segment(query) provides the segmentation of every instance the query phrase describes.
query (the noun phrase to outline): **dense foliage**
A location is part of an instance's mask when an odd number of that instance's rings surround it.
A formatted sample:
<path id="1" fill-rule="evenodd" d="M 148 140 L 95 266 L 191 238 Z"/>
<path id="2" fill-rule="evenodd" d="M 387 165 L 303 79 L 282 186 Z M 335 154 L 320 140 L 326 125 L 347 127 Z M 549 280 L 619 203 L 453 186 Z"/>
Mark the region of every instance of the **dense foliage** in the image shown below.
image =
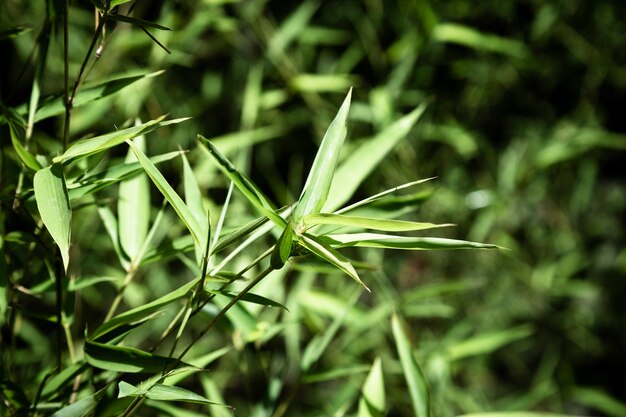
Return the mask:
<path id="1" fill-rule="evenodd" d="M 171 0 L 160 2 L 112 0 L 36 1 L 0 1 L 0 235 L 0 415 L 319 416 L 626 416 L 626 320 L 626 199 L 622 164 L 626 142 L 623 113 L 626 82 L 626 9 L 617 1 L 363 1 Z"/>

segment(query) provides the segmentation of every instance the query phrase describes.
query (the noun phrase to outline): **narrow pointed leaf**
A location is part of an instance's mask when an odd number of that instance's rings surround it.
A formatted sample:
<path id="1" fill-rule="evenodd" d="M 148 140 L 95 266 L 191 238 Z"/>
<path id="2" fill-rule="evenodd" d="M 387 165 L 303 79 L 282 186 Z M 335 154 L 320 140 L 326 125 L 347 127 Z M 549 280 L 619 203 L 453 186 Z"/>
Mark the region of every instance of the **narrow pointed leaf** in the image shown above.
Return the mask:
<path id="1" fill-rule="evenodd" d="M 341 163 L 336 172 L 330 189 L 329 198 L 324 207 L 324 211 L 334 211 L 348 201 L 361 184 L 387 156 L 401 140 L 403 140 L 423 114 L 426 108 L 425 103 L 398 120 L 372 138 L 364 141 Z"/>
<path id="2" fill-rule="evenodd" d="M 252 293 L 247 293 L 241 297 L 240 300 L 260 305 L 272 307 L 278 307 L 288 311 L 288 309 L 282 304 L 278 302 L 259 295 Z M 229 298 L 234 298 L 238 295 L 236 294 L 224 291 L 206 291 L 213 294 L 218 294 L 223 295 Z"/>
<path id="3" fill-rule="evenodd" d="M 54 163 L 61 162 L 67 162 L 73 159 L 86 157 L 103 151 L 120 144 L 128 140 L 147 133 L 161 127 L 182 122 L 190 118 L 182 118 L 163 121 L 164 116 L 140 125 L 92 138 L 81 140 L 72 144 L 62 155 L 58 156 L 53 159 Z"/>
<path id="4" fill-rule="evenodd" d="M 35 158 L 22 144 L 20 140 L 15 127 L 13 123 L 9 122 L 10 133 L 12 144 L 16 153 L 25 166 L 34 171 L 39 171 L 42 167 L 41 165 Z"/>
<path id="5" fill-rule="evenodd" d="M 123 381 L 118 384 L 119 392 L 118 398 L 143 396 L 149 399 L 160 401 L 173 401 L 215 405 L 221 405 L 191 391 L 179 387 L 162 384 L 155 384 L 147 389 L 141 387 L 137 387 Z"/>
<path id="6" fill-rule="evenodd" d="M 96 408 L 104 396 L 108 387 L 108 385 L 97 392 L 87 397 L 81 399 L 55 412 L 51 417 L 87 417 L 93 415 Z"/>
<path id="7" fill-rule="evenodd" d="M 274 250 L 272 253 L 270 261 L 271 265 L 274 269 L 278 269 L 282 268 L 285 263 L 288 259 L 292 251 L 293 245 L 293 229 L 291 223 L 287 223 L 275 246 Z"/>
<path id="8" fill-rule="evenodd" d="M 354 227 L 377 230 L 398 232 L 401 231 L 415 231 L 443 227 L 455 226 L 452 224 L 439 224 L 416 222 L 363 217 L 340 215 L 326 213 L 308 214 L 303 219 L 306 226 L 320 225 L 333 225 L 349 227 Z"/>
<path id="9" fill-rule="evenodd" d="M 186 296 L 201 278 L 197 278 L 169 293 L 153 301 L 136 308 L 129 310 L 114 317 L 110 320 L 102 324 L 92 335 L 92 340 L 100 340 L 103 336 L 121 326 L 127 324 L 131 324 L 142 321 L 146 317 L 148 317 L 164 308 L 168 305 Z"/>
<path id="10" fill-rule="evenodd" d="M 132 24 L 141 27 L 147 28 L 151 28 L 170 31 L 171 29 L 165 26 L 138 18 L 129 16 L 112 13 L 106 15 L 107 19 L 110 20 L 122 22 Z"/>
<path id="11" fill-rule="evenodd" d="M 476 355 L 486 355 L 510 343 L 531 336 L 534 332 L 532 326 L 528 325 L 521 325 L 513 328 L 495 332 L 485 333 L 473 337 L 451 346 L 446 349 L 446 355 L 450 361 L 457 360 Z"/>
<path id="12" fill-rule="evenodd" d="M 403 374 L 408 386 L 409 392 L 412 402 L 415 417 L 430 417 L 430 396 L 426 380 L 413 354 L 413 349 L 411 343 L 400 322 L 397 316 L 393 314 L 391 322 L 393 335 L 402 367 Z"/>
<path id="13" fill-rule="evenodd" d="M 496 245 L 453 239 L 430 237 L 409 237 L 392 235 L 368 233 L 356 233 L 352 234 L 334 234 L 322 237 L 322 239 L 336 247 L 345 247 L 349 246 L 412 250 L 438 250 L 461 249 L 502 249 L 502 247 Z"/>
<path id="14" fill-rule="evenodd" d="M 124 252 L 132 262 L 135 260 L 141 249 L 148 233 L 150 213 L 150 195 L 148 178 L 144 172 L 129 179 L 121 182 L 119 188 L 118 211 L 118 221 L 120 244 Z M 138 161 L 133 152 L 129 148 L 125 161 L 127 163 Z M 144 144 L 145 140 L 143 136 L 139 136 L 134 141 L 139 148 L 145 148 Z"/>
<path id="15" fill-rule="evenodd" d="M 222 171 L 234 184 L 241 193 L 263 214 L 282 229 L 286 224 L 285 220 L 278 214 L 270 203 L 260 190 L 244 175 L 239 172 L 228 159 L 224 157 L 210 141 L 201 135 L 198 136 L 199 141 L 209 153 L 217 162 Z"/>
<path id="16" fill-rule="evenodd" d="M 363 386 L 362 393 L 359 404 L 357 417 L 380 417 L 384 416 L 384 411 L 386 406 L 384 384 L 381 359 L 377 357 L 374 362 Z"/>
<path id="17" fill-rule="evenodd" d="M 544 412 L 522 411 L 505 411 L 499 412 L 482 412 L 467 414 L 458 415 L 457 417 L 577 417 L 574 415 L 558 414 L 554 413 Z"/>
<path id="18" fill-rule="evenodd" d="M 190 231 L 195 243 L 199 247 L 204 247 L 203 239 L 206 234 L 201 224 L 198 223 L 195 217 L 180 197 L 167 181 L 161 173 L 145 154 L 134 144 L 130 141 L 127 142 L 135 154 L 138 160 L 152 181 L 174 209 L 179 217 Z"/>
<path id="19" fill-rule="evenodd" d="M 177 358 L 160 356 L 135 348 L 115 346 L 87 340 L 85 343 L 85 359 L 90 365 L 94 367 L 111 371 L 130 373 L 149 372 L 161 372 L 174 366 L 190 366 L 182 362 L 178 363 Z"/>
<path id="20" fill-rule="evenodd" d="M 303 217 L 308 214 L 320 212 L 326 201 L 331 185 L 340 152 L 346 137 L 347 132 L 347 128 L 346 124 L 351 101 L 352 90 L 350 90 L 338 112 L 328 129 L 319 148 L 298 202 L 294 210 L 294 219 L 297 225 Z"/>
<path id="21" fill-rule="evenodd" d="M 111 0 L 109 4 L 109 8 L 112 9 L 117 6 L 131 1 L 133 0 Z"/>
<path id="22" fill-rule="evenodd" d="M 44 224 L 60 250 L 63 261 L 65 272 L 69 263 L 69 252 L 71 232 L 71 220 L 72 214 L 62 166 L 61 164 L 54 164 L 36 172 L 33 181 L 35 197 L 42 220 Z"/>
<path id="23" fill-rule="evenodd" d="M 363 283 L 351 263 L 342 255 L 336 250 L 326 243 L 325 243 L 314 236 L 305 233 L 299 236 L 299 242 L 308 250 L 317 256 L 335 266 L 352 278 L 370 292 L 368 287 Z"/>

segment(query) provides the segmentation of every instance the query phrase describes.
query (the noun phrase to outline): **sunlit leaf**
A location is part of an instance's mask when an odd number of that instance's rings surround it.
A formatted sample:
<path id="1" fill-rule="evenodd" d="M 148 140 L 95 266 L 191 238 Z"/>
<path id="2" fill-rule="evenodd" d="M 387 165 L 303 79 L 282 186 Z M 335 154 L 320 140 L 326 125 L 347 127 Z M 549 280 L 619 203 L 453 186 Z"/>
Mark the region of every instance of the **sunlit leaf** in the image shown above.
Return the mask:
<path id="1" fill-rule="evenodd" d="M 145 154 L 134 144 L 130 141 L 127 142 L 135 154 L 140 163 L 150 178 L 168 202 L 174 209 L 179 217 L 189 230 L 195 242 L 198 247 L 204 247 L 204 238 L 206 232 L 187 206 L 161 173 Z"/>
<path id="2" fill-rule="evenodd" d="M 473 28 L 455 23 L 439 23 L 433 29 L 431 36 L 437 41 L 462 45 L 471 48 L 508 55 L 521 58 L 528 56 L 528 51 L 524 43 L 517 40 L 501 37 L 496 35 L 483 33 Z"/>
<path id="3" fill-rule="evenodd" d="M 135 397 L 140 396 L 159 401 L 177 401 L 181 402 L 205 404 L 220 405 L 200 395 L 186 389 L 174 386 L 162 384 L 155 384 L 146 389 L 146 388 L 134 386 L 124 381 L 120 381 L 118 385 L 119 389 L 118 398 L 129 397 L 127 396 Z"/>
<path id="4" fill-rule="evenodd" d="M 457 360 L 471 356 L 488 354 L 512 342 L 531 336 L 534 332 L 532 326 L 527 325 L 520 326 L 500 331 L 480 334 L 474 337 L 469 338 L 447 348 L 446 351 L 447 357 L 451 360 Z"/>
<path id="5" fill-rule="evenodd" d="M 355 233 L 351 234 L 333 234 L 320 238 L 336 247 L 346 247 L 351 246 L 411 250 L 437 250 L 460 249 L 503 249 L 496 245 L 461 240 L 431 237 L 409 237 L 392 235 L 369 233 Z"/>
<path id="6" fill-rule="evenodd" d="M 53 159 L 54 163 L 61 162 L 67 162 L 76 158 L 81 158 L 101 152 L 129 140 L 152 131 L 160 127 L 178 123 L 188 120 L 190 118 L 182 118 L 164 121 L 163 120 L 164 116 L 140 125 L 92 138 L 81 140 L 72 144 L 62 155 L 58 156 Z"/>
<path id="7" fill-rule="evenodd" d="M 317 256 L 335 266 L 352 278 L 366 289 L 369 291 L 369 289 L 361 280 L 358 274 L 350 262 L 342 255 L 332 247 L 316 237 L 305 233 L 299 236 L 299 243 L 305 248 Z"/>
<path id="8" fill-rule="evenodd" d="M 171 29 L 165 26 L 138 18 L 130 16 L 122 15 L 114 13 L 110 13 L 105 16 L 109 20 L 118 21 L 135 25 L 140 27 L 153 28 L 161 30 L 165 30 L 170 31 Z"/>
<path id="9" fill-rule="evenodd" d="M 148 233 L 150 214 L 150 197 L 149 182 L 147 176 L 142 173 L 120 183 L 119 189 L 118 210 L 118 221 L 120 245 L 124 252 L 131 261 L 135 261 L 144 243 Z M 143 136 L 138 136 L 134 141 L 135 145 L 140 149 L 145 147 L 145 140 Z M 125 161 L 127 163 L 138 161 L 133 152 L 129 148 Z"/>
<path id="10" fill-rule="evenodd" d="M 351 100 L 352 90 L 350 90 L 338 112 L 328 129 L 319 148 L 303 189 L 298 202 L 294 209 L 293 216 L 297 225 L 304 216 L 313 213 L 318 213 L 324 205 L 328 195 L 340 152 L 346 137 L 347 132 L 347 128 L 346 124 Z"/>
<path id="11" fill-rule="evenodd" d="M 417 222 L 382 219 L 376 218 L 339 215 L 327 213 L 317 213 L 315 214 L 310 214 L 304 217 L 303 221 L 306 226 L 321 225 L 333 225 L 347 227 L 353 227 L 378 230 L 387 231 L 415 231 L 443 227 L 455 226 L 452 224 L 438 224 Z"/>
<path id="12" fill-rule="evenodd" d="M 280 269 L 285 263 L 288 259 L 291 253 L 294 244 L 293 239 L 294 235 L 293 230 L 291 223 L 287 223 L 275 246 L 275 248 L 271 256 L 270 263 L 274 269 Z"/>
<path id="13" fill-rule="evenodd" d="M 217 162 L 222 171 L 234 184 L 237 188 L 260 212 L 266 216 L 277 225 L 284 229 L 286 222 L 282 217 L 275 212 L 275 210 L 268 200 L 254 183 L 236 169 L 230 161 L 222 155 L 210 141 L 201 135 L 198 136 L 199 141 L 209 153 Z"/>
<path id="14" fill-rule="evenodd" d="M 324 211 L 334 211 L 348 201 L 361 184 L 409 132 L 425 111 L 427 105 L 423 104 L 410 113 L 401 118 L 370 139 L 366 139 L 358 144 L 356 149 L 347 156 L 337 169 L 332 181 L 328 199 L 324 207 Z"/>
<path id="15" fill-rule="evenodd" d="M 25 166 L 29 168 L 34 171 L 37 171 L 42 168 L 41 164 L 37 161 L 33 155 L 23 146 L 21 142 L 15 127 L 13 123 L 9 122 L 10 133 L 12 144 L 18 156 Z"/>
<path id="16" fill-rule="evenodd" d="M 65 271 L 66 271 L 69 263 L 69 252 L 71 233 L 71 222 L 72 214 L 62 166 L 61 164 L 54 164 L 36 172 L 33 181 L 34 191 L 38 209 L 44 224 L 60 250 Z"/>
<path id="17" fill-rule="evenodd" d="M 359 401 L 358 413 L 357 417 L 383 417 L 386 404 L 385 397 L 384 381 L 381 358 L 377 357 L 374 362 L 362 388 L 362 395 Z"/>

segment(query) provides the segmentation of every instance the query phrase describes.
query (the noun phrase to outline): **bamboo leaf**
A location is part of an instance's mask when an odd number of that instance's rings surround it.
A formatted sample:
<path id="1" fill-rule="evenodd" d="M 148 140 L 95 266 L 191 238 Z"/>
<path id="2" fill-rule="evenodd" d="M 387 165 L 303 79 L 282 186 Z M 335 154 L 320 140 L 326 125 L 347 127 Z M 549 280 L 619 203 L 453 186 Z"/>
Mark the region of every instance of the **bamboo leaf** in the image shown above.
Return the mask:
<path id="1" fill-rule="evenodd" d="M 439 23 L 433 29 L 431 34 L 434 40 L 441 42 L 451 43 L 464 46 L 478 50 L 483 50 L 521 58 L 528 56 L 528 51 L 524 43 L 516 40 L 480 32 L 473 28 L 455 23 Z"/>
<path id="2" fill-rule="evenodd" d="M 123 381 L 118 384 L 119 390 L 118 398 L 144 396 L 149 399 L 160 401 L 178 401 L 183 402 L 216 405 L 223 405 L 212 401 L 200 395 L 186 389 L 174 386 L 162 384 L 155 384 L 148 388 L 137 387 Z"/>
<path id="3" fill-rule="evenodd" d="M 18 156 L 25 166 L 29 168 L 34 171 L 39 171 L 42 167 L 41 165 L 35 158 L 22 144 L 19 137 L 16 129 L 13 123 L 9 120 L 9 125 L 10 133 L 12 144 Z"/>
<path id="4" fill-rule="evenodd" d="M 335 118 L 329 127 L 323 139 L 312 166 L 298 202 L 293 213 L 294 219 L 297 225 L 305 215 L 313 213 L 318 213 L 324 205 L 328 195 L 340 152 L 346 137 L 347 131 L 346 123 L 351 101 L 352 90 L 350 90 L 346 97 Z"/>
<path id="5" fill-rule="evenodd" d="M 85 359 L 90 365 L 94 367 L 111 371 L 128 373 L 151 372 L 161 372 L 174 366 L 191 366 L 182 362 L 178 363 L 176 358 L 155 355 L 139 349 L 127 347 L 123 347 L 110 345 L 87 340 L 85 343 Z"/>
<path id="6" fill-rule="evenodd" d="M 288 311 L 288 309 L 282 304 L 278 302 L 256 294 L 251 293 L 247 293 L 241 297 L 240 300 L 260 305 L 272 307 L 278 307 Z M 238 295 L 236 294 L 225 291 L 206 291 L 209 293 L 214 294 L 218 294 L 223 295 L 229 298 L 234 298 Z"/>
<path id="7" fill-rule="evenodd" d="M 528 325 L 524 325 L 501 331 L 481 334 L 453 345 L 446 349 L 446 354 L 449 359 L 453 361 L 472 356 L 479 355 L 486 355 L 510 343 L 531 336 L 534 332 L 532 326 Z"/>
<path id="8" fill-rule="evenodd" d="M 385 404 L 385 399 L 384 380 L 381 361 L 380 357 L 377 357 L 374 362 L 363 386 L 362 395 L 359 401 L 358 413 L 357 417 L 380 417 L 384 416 Z"/>
<path id="9" fill-rule="evenodd" d="M 426 104 L 422 104 L 410 113 L 399 119 L 372 138 L 364 141 L 340 164 L 333 178 L 329 194 L 329 198 L 324 207 L 324 211 L 334 211 L 348 201 L 361 184 L 385 158 L 390 152 L 410 131 L 423 114 L 426 108 Z"/>
<path id="10" fill-rule="evenodd" d="M 504 249 L 496 245 L 453 239 L 430 237 L 409 237 L 392 235 L 368 233 L 356 233 L 352 234 L 335 234 L 324 236 L 320 239 L 331 244 L 335 247 L 346 247 L 351 246 L 411 250 L 438 250 L 461 249 Z"/>
<path id="11" fill-rule="evenodd" d="M 431 415 L 430 410 L 430 396 L 426 380 L 413 354 L 413 349 L 410 341 L 402 326 L 398 317 L 394 314 L 391 321 L 393 335 L 402 367 L 403 373 L 409 389 L 409 393 L 411 398 L 415 417 L 428 417 Z"/>
<path id="12" fill-rule="evenodd" d="M 150 199 L 149 182 L 145 173 L 142 173 L 120 183 L 118 205 L 118 221 L 120 245 L 124 252 L 133 263 L 141 250 L 148 233 L 150 213 Z M 135 138 L 134 142 L 138 148 L 145 148 L 145 138 L 142 136 Z M 130 148 L 124 162 L 131 163 L 138 160 Z"/>
<path id="13" fill-rule="evenodd" d="M 310 214 L 304 217 L 303 221 L 306 226 L 321 225 L 334 225 L 348 227 L 354 227 L 386 231 L 392 231 L 396 232 L 403 231 L 415 231 L 436 228 L 454 226 L 453 224 L 439 224 L 394 220 L 365 217 L 350 216 L 325 213 L 318 213 L 314 214 Z"/>
<path id="14" fill-rule="evenodd" d="M 109 9 L 112 9 L 117 6 L 131 1 L 133 0 L 111 0 L 109 4 Z"/>
<path id="15" fill-rule="evenodd" d="M 294 242 L 293 241 L 294 234 L 292 229 L 291 223 L 288 222 L 278 240 L 272 253 L 270 262 L 272 267 L 275 269 L 281 269 L 285 263 L 288 259 L 291 254 Z"/>
<path id="16" fill-rule="evenodd" d="M 42 220 L 47 229 L 60 250 L 63 261 L 64 269 L 67 272 L 69 261 L 69 252 L 71 233 L 71 222 L 72 214 L 62 166 L 61 164 L 54 164 L 36 172 L 33 181 L 35 197 Z"/>
<path id="17" fill-rule="evenodd" d="M 573 415 L 558 414 L 545 412 L 521 411 L 507 411 L 499 412 L 483 412 L 467 414 L 459 415 L 456 417 L 576 417 Z"/>
<path id="18" fill-rule="evenodd" d="M 222 171 L 234 184 L 245 197 L 263 214 L 282 229 L 286 226 L 286 222 L 275 210 L 263 194 L 252 181 L 238 171 L 227 158 L 224 157 L 210 141 L 201 135 L 198 136 L 199 141 L 209 153 L 217 162 Z"/>
<path id="19" fill-rule="evenodd" d="M 114 13 L 111 13 L 106 15 L 107 20 L 111 20 L 116 21 L 127 23 L 141 27 L 146 28 L 148 27 L 157 29 L 170 31 L 171 29 L 165 26 L 138 18 Z"/>
<path id="20" fill-rule="evenodd" d="M 195 243 L 199 247 L 204 247 L 203 239 L 206 234 L 201 224 L 199 224 L 193 214 L 180 197 L 167 181 L 161 173 L 144 153 L 134 144 L 130 141 L 127 142 L 135 154 L 140 163 L 152 181 L 174 209 L 179 217 L 190 231 Z"/>
<path id="21" fill-rule="evenodd" d="M 160 127 L 178 123 L 188 120 L 190 118 L 182 118 L 164 121 L 163 120 L 164 116 L 140 125 L 88 139 L 85 139 L 74 143 L 61 155 L 54 158 L 52 161 L 56 163 L 61 162 L 66 163 L 75 158 L 83 158 L 103 151 L 129 140 L 152 131 Z"/>
<path id="22" fill-rule="evenodd" d="M 304 233 L 299 236 L 299 243 L 312 253 L 324 260 L 335 266 L 352 278 L 358 283 L 363 286 L 366 290 L 370 291 L 368 287 L 363 283 L 351 263 L 342 255 L 332 247 L 315 236 Z"/>
<path id="23" fill-rule="evenodd" d="M 87 397 L 81 399 L 59 410 L 52 415 L 52 417 L 86 417 L 91 416 L 104 396 L 108 387 L 108 385 L 97 392 Z"/>
<path id="24" fill-rule="evenodd" d="M 110 320 L 102 324 L 92 335 L 92 340 L 102 340 L 103 336 L 113 331 L 122 325 L 133 324 L 139 322 L 159 311 L 168 305 L 186 296 L 201 278 L 197 278 L 169 293 L 153 301 L 136 308 L 127 311 L 114 317 Z"/>

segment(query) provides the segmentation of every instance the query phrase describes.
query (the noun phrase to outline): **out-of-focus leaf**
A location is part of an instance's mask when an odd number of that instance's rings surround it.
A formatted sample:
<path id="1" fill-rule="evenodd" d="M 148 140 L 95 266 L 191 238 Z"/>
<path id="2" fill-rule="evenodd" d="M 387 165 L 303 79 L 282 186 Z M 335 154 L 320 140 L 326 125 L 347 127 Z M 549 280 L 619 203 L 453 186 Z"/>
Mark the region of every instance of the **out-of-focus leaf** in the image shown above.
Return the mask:
<path id="1" fill-rule="evenodd" d="M 368 233 L 355 233 L 353 234 L 334 234 L 321 237 L 322 240 L 337 247 L 346 247 L 351 246 L 411 250 L 437 250 L 460 249 L 503 249 L 496 245 L 453 239 L 429 237 L 409 237 L 392 235 Z"/>
<path id="2" fill-rule="evenodd" d="M 308 1 L 301 2 L 296 10 L 289 16 L 283 22 L 269 42 L 268 49 L 269 56 L 275 56 L 279 53 L 283 53 L 300 33 L 304 31 L 313 15 L 319 6 L 315 1 L 306 0 Z"/>
<path id="3" fill-rule="evenodd" d="M 380 357 L 377 357 L 374 362 L 363 386 L 362 395 L 359 401 L 358 413 L 357 417 L 380 417 L 384 416 L 384 412 L 386 405 L 383 372 Z"/>
<path id="4" fill-rule="evenodd" d="M 473 413 L 469 414 L 457 415 L 457 417 L 576 417 L 573 415 L 560 414 L 545 412 L 521 411 L 507 411 L 499 412 L 485 412 Z"/>
<path id="5" fill-rule="evenodd" d="M 324 207 L 324 211 L 330 212 L 335 210 L 348 201 L 361 184 L 385 158 L 389 153 L 409 132 L 425 111 L 427 104 L 422 104 L 410 113 L 401 118 L 370 139 L 364 140 L 339 166 L 333 178 L 328 199 Z"/>
<path id="6" fill-rule="evenodd" d="M 471 356 L 488 354 L 496 350 L 505 345 L 530 336 L 534 333 L 532 326 L 528 325 L 523 325 L 517 327 L 501 331 L 489 333 L 484 333 L 472 338 L 463 341 L 450 347 L 446 350 L 447 356 L 451 360 L 457 360 Z"/>
<path id="7" fill-rule="evenodd" d="M 224 157 L 210 141 L 201 135 L 198 135 L 199 141 L 209 153 L 217 162 L 222 171 L 257 209 L 282 229 L 285 227 L 286 221 L 279 215 L 278 215 L 273 207 L 267 199 L 254 183 L 236 169 L 229 160 Z"/>
<path id="8" fill-rule="evenodd" d="M 332 74 L 298 74 L 289 80 L 289 86 L 296 91 L 307 92 L 342 92 L 349 88 L 355 84 L 355 80 L 353 76 Z"/>
<path id="9" fill-rule="evenodd" d="M 148 233 L 150 214 L 150 195 L 148 177 L 142 173 L 130 179 L 122 181 L 119 188 L 118 211 L 118 221 L 120 244 L 124 252 L 134 264 L 137 260 L 136 258 L 141 250 Z M 134 139 L 135 145 L 141 149 L 145 147 L 145 139 L 142 135 Z M 131 163 L 137 161 L 136 157 L 129 148 L 125 161 L 127 163 Z"/>
<path id="10" fill-rule="evenodd" d="M 363 217 L 340 215 L 325 213 L 318 213 L 305 216 L 302 220 L 306 226 L 321 225 L 333 225 L 347 227 L 353 227 L 378 230 L 387 231 L 415 231 L 436 228 L 454 226 L 453 224 L 438 224 L 417 222 Z"/>
<path id="11" fill-rule="evenodd" d="M 347 128 L 346 124 L 351 100 L 352 90 L 350 90 L 339 110 L 335 118 L 330 125 L 321 143 L 301 194 L 293 212 L 293 216 L 296 224 L 299 224 L 303 217 L 312 213 L 318 213 L 325 204 L 332 182 L 339 155 L 347 133 Z"/>
<path id="12" fill-rule="evenodd" d="M 65 270 L 66 272 L 69 264 L 69 252 L 71 233 L 71 222 L 72 214 L 62 166 L 61 164 L 54 164 L 36 172 L 33 181 L 35 197 L 42 220 L 60 250 Z"/>
<path id="13" fill-rule="evenodd" d="M 115 346 L 86 340 L 85 345 L 85 359 L 91 366 L 102 369 L 112 371 L 129 373 L 148 372 L 161 372 L 175 366 L 190 366 L 182 362 L 178 363 L 176 358 L 155 355 L 135 348 Z"/>
<path id="14" fill-rule="evenodd" d="M 432 38 L 437 41 L 462 45 L 470 48 L 492 52 L 523 58 L 528 55 L 528 51 L 525 45 L 519 41 L 490 34 L 486 34 L 466 26 L 454 23 L 439 23 L 433 29 L 431 33 Z"/>
<path id="15" fill-rule="evenodd" d="M 41 393 L 41 397 L 44 399 L 51 395 L 56 394 L 64 387 L 74 382 L 74 378 L 88 366 L 83 360 L 81 362 L 71 365 L 65 368 L 60 372 L 52 376 L 46 383 Z"/>
<path id="16" fill-rule="evenodd" d="M 108 385 L 97 392 L 85 398 L 79 400 L 59 410 L 52 415 L 52 417 L 86 417 L 91 416 L 98 405 L 104 396 L 108 387 Z"/>
<path id="17" fill-rule="evenodd" d="M 183 286 L 151 302 L 113 317 L 112 319 L 102 324 L 92 335 L 92 340 L 98 340 L 121 325 L 134 323 L 140 321 L 158 311 L 173 302 L 174 302 L 187 295 L 198 282 L 201 278 L 196 278 Z"/>
<path id="18" fill-rule="evenodd" d="M 153 400 L 164 401 L 178 401 L 182 402 L 206 404 L 217 405 L 221 405 L 191 391 L 179 387 L 162 384 L 155 384 L 147 388 L 137 387 L 121 380 L 118 385 L 119 391 L 118 398 L 121 398 L 129 396 L 133 397 L 142 396 Z"/>
<path id="19" fill-rule="evenodd" d="M 127 142 L 135 154 L 140 163 L 148 175 L 179 216 L 190 232 L 195 242 L 198 247 L 204 247 L 203 239 L 206 234 L 205 230 L 200 223 L 198 223 L 195 217 L 180 197 L 167 181 L 161 173 L 145 154 L 132 142 Z"/>
<path id="20" fill-rule="evenodd" d="M 112 9 L 117 6 L 131 1 L 133 0 L 111 0 L 109 4 L 109 8 Z"/>
<path id="21" fill-rule="evenodd" d="M 67 162 L 76 158 L 83 158 L 103 151 L 129 140 L 152 131 L 160 127 L 178 123 L 188 120 L 190 118 L 182 118 L 164 121 L 163 120 L 164 116 L 140 125 L 92 138 L 86 139 L 73 143 L 62 155 L 58 156 L 53 159 L 54 163 L 61 162 Z"/>
<path id="22" fill-rule="evenodd" d="M 136 82 L 146 78 L 155 77 L 165 72 L 162 70 L 150 73 L 116 78 L 106 81 L 91 85 L 85 84 L 78 92 L 74 100 L 73 108 L 78 108 L 93 101 L 109 96 Z M 62 115 L 65 111 L 64 98 L 63 94 L 57 93 L 44 98 L 37 109 L 34 115 L 34 122 L 36 123 L 51 117 Z M 22 115 L 26 114 L 28 110 L 27 105 L 17 107 L 17 112 Z M 3 120 L 3 116 L 0 116 L 0 124 Z"/>
<path id="23" fill-rule="evenodd" d="M 31 30 L 32 28 L 28 26 L 22 25 L 18 25 L 20 26 L 15 26 L 0 30 L 0 41 L 11 38 L 13 38 L 19 35 Z"/>
<path id="24" fill-rule="evenodd" d="M 147 27 L 161 30 L 165 30 L 170 31 L 171 29 L 165 26 L 138 18 L 114 13 L 110 13 L 106 15 L 107 20 L 118 21 L 135 25 L 141 27 L 147 28 Z"/>
<path id="25" fill-rule="evenodd" d="M 392 330 L 402 368 L 403 373 L 409 389 L 409 394 L 412 401 L 414 413 L 415 417 L 427 417 L 431 416 L 430 403 L 430 395 L 426 379 L 414 356 L 412 346 L 408 336 L 405 332 L 399 319 L 396 315 L 393 315 L 391 320 Z"/>
<path id="26" fill-rule="evenodd" d="M 612 417 L 626 416 L 626 403 L 619 401 L 613 397 L 599 389 L 578 387 L 571 392 L 574 402 L 600 411 L 606 415 Z"/>

